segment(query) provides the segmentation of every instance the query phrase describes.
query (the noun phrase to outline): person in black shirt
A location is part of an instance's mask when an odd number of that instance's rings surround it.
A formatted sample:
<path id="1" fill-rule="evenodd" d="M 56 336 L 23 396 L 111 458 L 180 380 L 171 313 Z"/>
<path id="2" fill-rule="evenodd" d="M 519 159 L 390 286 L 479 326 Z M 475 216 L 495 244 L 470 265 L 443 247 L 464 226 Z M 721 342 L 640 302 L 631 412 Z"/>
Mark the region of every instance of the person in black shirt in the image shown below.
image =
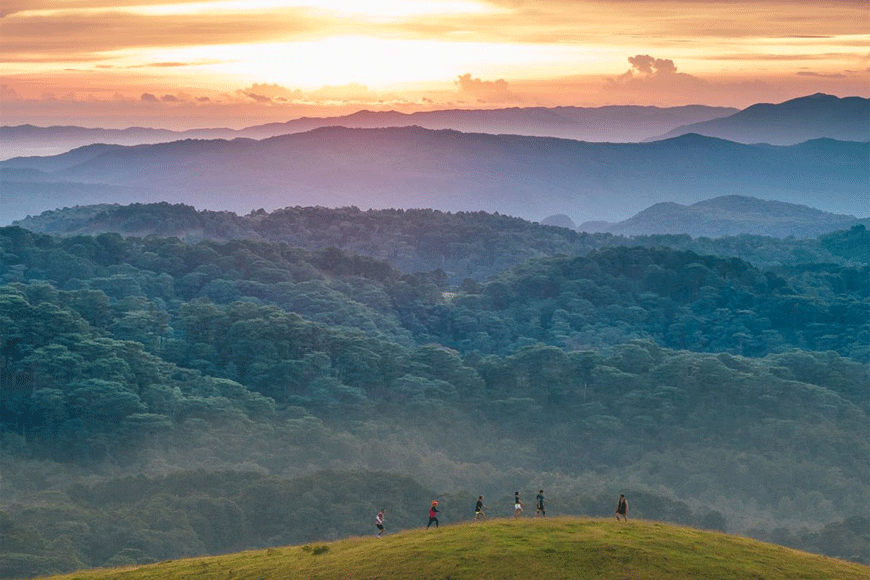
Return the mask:
<path id="1" fill-rule="evenodd" d="M 478 521 L 481 517 L 485 522 L 486 518 L 484 511 L 488 507 L 483 504 L 483 496 L 481 495 L 476 502 L 475 511 L 474 521 Z"/>
<path id="2" fill-rule="evenodd" d="M 623 521 L 627 522 L 627 516 L 628 504 L 623 494 L 620 494 L 616 508 L 615 515 L 618 522 L 621 516 L 625 520 Z"/>
<path id="3" fill-rule="evenodd" d="M 539 490 L 539 492 L 536 498 L 536 508 L 535 517 L 540 513 L 544 518 L 546 515 L 544 504 L 544 499 L 543 490 Z"/>

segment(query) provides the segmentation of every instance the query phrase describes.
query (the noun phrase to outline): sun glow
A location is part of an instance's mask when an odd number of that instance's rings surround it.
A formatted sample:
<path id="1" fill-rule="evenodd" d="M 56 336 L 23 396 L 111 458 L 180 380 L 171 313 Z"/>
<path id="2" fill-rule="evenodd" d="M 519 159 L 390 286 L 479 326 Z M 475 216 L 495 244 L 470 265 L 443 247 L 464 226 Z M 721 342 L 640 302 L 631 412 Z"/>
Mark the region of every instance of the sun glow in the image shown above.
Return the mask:
<path id="1" fill-rule="evenodd" d="M 436 107 L 596 105 L 629 103 L 666 105 L 697 103 L 746 106 L 755 102 L 776 102 L 814 92 L 848 95 L 868 94 L 867 21 L 870 11 L 866 1 L 781 0 L 716 2 L 709 0 L 543 0 L 539 1 L 471 0 L 0 0 L 0 96 L 7 116 L 14 103 L 21 122 L 30 122 L 33 109 L 60 116 L 68 110 L 101 116 L 112 107 L 133 103 L 152 114 L 189 107 L 225 114 L 218 107 L 242 104 L 274 116 L 281 107 L 296 107 L 284 114 L 308 114 L 307 106 L 352 107 L 351 103 Z M 636 66 L 636 60 L 664 63 L 660 66 Z"/>
<path id="2" fill-rule="evenodd" d="M 294 88 L 312 89 L 325 85 L 360 83 L 372 88 L 382 88 L 404 83 L 425 82 L 438 77 L 452 82 L 460 74 L 472 72 L 476 75 L 506 76 L 519 64 L 523 65 L 531 77 L 556 70 L 575 71 L 585 63 L 597 62 L 604 58 L 618 59 L 620 55 L 601 49 L 534 44 L 505 44 L 381 38 L 364 36 L 336 36 L 312 41 L 298 42 L 170 48 L 150 51 L 146 58 L 152 62 L 197 62 L 206 63 L 179 73 L 226 79 L 245 84 L 267 82 Z M 142 54 L 119 51 L 111 55 L 118 60 L 143 59 Z M 541 66 L 541 62 L 550 64 L 548 69 Z"/>

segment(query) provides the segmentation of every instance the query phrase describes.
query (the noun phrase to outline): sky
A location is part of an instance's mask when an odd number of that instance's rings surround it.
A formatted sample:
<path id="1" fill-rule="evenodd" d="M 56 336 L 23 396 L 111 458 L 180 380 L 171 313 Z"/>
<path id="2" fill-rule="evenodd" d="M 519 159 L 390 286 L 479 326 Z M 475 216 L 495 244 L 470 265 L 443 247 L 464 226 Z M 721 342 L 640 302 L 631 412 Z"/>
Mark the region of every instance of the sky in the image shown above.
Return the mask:
<path id="1" fill-rule="evenodd" d="M 451 108 L 702 104 L 742 108 L 758 102 L 779 102 L 817 92 L 846 96 L 870 96 L 870 3 L 865 0 L 539 0 L 1 0 L 0 5 L 0 124 L 71 125 L 106 127 L 152 126 L 179 129 L 213 126 L 237 128 L 307 116 L 335 116 L 363 109 L 407 112 Z"/>

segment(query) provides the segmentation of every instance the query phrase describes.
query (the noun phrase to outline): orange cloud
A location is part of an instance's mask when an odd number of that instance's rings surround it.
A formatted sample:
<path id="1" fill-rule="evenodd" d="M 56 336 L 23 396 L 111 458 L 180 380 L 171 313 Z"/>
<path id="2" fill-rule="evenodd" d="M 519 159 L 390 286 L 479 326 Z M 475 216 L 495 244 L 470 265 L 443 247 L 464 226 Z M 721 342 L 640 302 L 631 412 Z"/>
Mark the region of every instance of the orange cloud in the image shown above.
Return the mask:
<path id="1" fill-rule="evenodd" d="M 319 103 L 342 102 L 373 103 L 383 99 L 383 95 L 370 90 L 367 86 L 356 83 L 351 83 L 344 85 L 328 85 L 309 91 L 303 91 L 299 89 L 290 89 L 279 84 L 255 83 L 249 87 L 238 91 L 235 94 L 262 104 L 301 103 Z"/>
<path id="2" fill-rule="evenodd" d="M 482 103 L 501 103 L 518 102 L 523 100 L 508 89 L 508 82 L 503 79 L 498 79 L 494 81 L 484 81 L 479 78 L 472 78 L 470 72 L 459 76 L 455 83 L 463 95 Z"/>
<path id="3" fill-rule="evenodd" d="M 28 62 L 98 60 L 105 57 L 103 53 L 120 50 L 180 46 L 191 46 L 258 42 L 306 37 L 315 32 L 329 31 L 334 21 L 314 16 L 307 10 L 285 10 L 278 14 L 239 14 L 227 13 L 178 16 L 146 16 L 120 12 L 41 14 L 30 16 L 14 14 L 3 19 L 3 41 L 0 45 L 0 55 L 5 62 Z"/>
<path id="4" fill-rule="evenodd" d="M 700 88 L 709 85 L 709 83 L 697 77 L 684 73 L 678 72 L 673 60 L 669 59 L 655 58 L 649 55 L 637 55 L 627 58 L 632 67 L 620 76 L 607 80 L 612 89 L 627 88 L 637 90 L 672 89 L 676 86 Z"/>
<path id="5" fill-rule="evenodd" d="M 21 98 L 17 91 L 12 87 L 6 84 L 0 84 L 0 101 L 4 101 L 13 100 L 17 101 Z"/>

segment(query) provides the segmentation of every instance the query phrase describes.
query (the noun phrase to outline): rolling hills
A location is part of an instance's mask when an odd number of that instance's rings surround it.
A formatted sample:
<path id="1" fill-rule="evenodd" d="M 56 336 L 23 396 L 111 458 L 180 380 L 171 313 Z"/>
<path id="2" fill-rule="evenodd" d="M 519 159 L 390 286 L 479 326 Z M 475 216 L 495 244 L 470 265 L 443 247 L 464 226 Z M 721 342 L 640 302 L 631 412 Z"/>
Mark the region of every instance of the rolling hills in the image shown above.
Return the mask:
<path id="1" fill-rule="evenodd" d="M 87 203 L 168 201 L 186 203 L 202 208 L 246 213 L 256 208 L 272 209 L 294 205 L 375 208 L 430 208 L 445 211 L 479 211 L 498 212 L 536 221 L 553 214 L 566 214 L 577 223 L 594 219 L 622 220 L 658 202 L 691 203 L 722 195 L 746 195 L 812 206 L 829 212 L 859 214 L 866 211 L 867 183 L 870 179 L 869 144 L 821 139 L 790 147 L 752 146 L 692 134 L 647 144 L 590 143 L 551 138 L 479 134 L 408 127 L 385 129 L 326 128 L 257 141 L 244 139 L 178 142 L 130 147 L 95 146 L 57 157 L 12 159 L 3 163 L 3 220 L 8 222 L 54 208 Z M 75 189 L 74 194 L 63 196 L 63 188 Z"/>
<path id="2" fill-rule="evenodd" d="M 436 529 L 407 531 L 380 539 L 359 537 L 322 544 L 286 547 L 226 555 L 164 562 L 135 568 L 81 571 L 54 579 L 82 580 L 219 579 L 249 580 L 279 577 L 286 580 L 351 578 L 358 580 L 381 578 L 470 580 L 484 578 L 550 580 L 568 578 L 610 579 L 643 578 L 650 580 L 679 579 L 691 580 L 763 578 L 769 580 L 866 578 L 870 570 L 864 566 L 814 555 L 738 537 L 646 521 L 618 524 L 611 520 L 564 518 L 531 521 L 527 518 L 519 520 L 492 520 L 482 524 L 464 524 Z"/>
<path id="3" fill-rule="evenodd" d="M 706 202 L 711 206 L 735 204 L 745 206 L 744 213 L 721 220 L 720 228 L 746 232 L 738 236 L 692 238 L 680 231 L 686 222 L 672 221 L 662 224 L 674 228 L 667 234 L 627 237 L 610 233 L 581 233 L 565 227 L 548 226 L 506 216 L 483 213 L 450 213 L 428 210 L 368 210 L 295 207 L 240 216 L 230 212 L 214 212 L 180 204 L 85 205 L 50 211 L 18 221 L 13 224 L 37 233 L 65 236 L 117 233 L 123 236 L 146 236 L 176 237 L 190 244 L 206 240 L 224 241 L 245 239 L 286 243 L 294 247 L 319 250 L 331 247 L 385 261 L 404 273 L 443 271 L 451 284 L 459 284 L 466 278 L 483 281 L 529 259 L 560 254 L 585 255 L 593 249 L 623 245 L 655 246 L 666 245 L 700 253 L 738 257 L 757 266 L 796 264 L 810 260 L 823 263 L 870 262 L 867 246 L 860 242 L 863 220 L 829 214 L 809 208 L 751 198 L 734 200 L 719 198 Z M 827 234 L 827 238 L 778 238 L 748 234 L 755 230 L 772 232 L 763 222 L 764 216 L 777 210 L 778 232 L 796 236 L 811 228 L 825 231 L 840 224 L 851 225 L 855 231 L 841 230 Z M 705 221 L 688 207 L 690 232 L 704 232 Z M 655 219 L 647 219 L 645 225 L 652 228 L 659 224 Z M 655 206 L 641 213 L 655 216 Z"/>
<path id="4" fill-rule="evenodd" d="M 623 235 L 686 234 L 696 237 L 712 237 L 735 236 L 744 234 L 780 237 L 815 237 L 832 231 L 848 229 L 860 221 L 854 216 L 829 213 L 802 205 L 731 195 L 705 200 L 687 206 L 674 203 L 662 203 L 656 204 L 620 223 L 602 223 L 588 222 L 580 225 L 579 230 L 590 232 L 607 232 Z"/>

